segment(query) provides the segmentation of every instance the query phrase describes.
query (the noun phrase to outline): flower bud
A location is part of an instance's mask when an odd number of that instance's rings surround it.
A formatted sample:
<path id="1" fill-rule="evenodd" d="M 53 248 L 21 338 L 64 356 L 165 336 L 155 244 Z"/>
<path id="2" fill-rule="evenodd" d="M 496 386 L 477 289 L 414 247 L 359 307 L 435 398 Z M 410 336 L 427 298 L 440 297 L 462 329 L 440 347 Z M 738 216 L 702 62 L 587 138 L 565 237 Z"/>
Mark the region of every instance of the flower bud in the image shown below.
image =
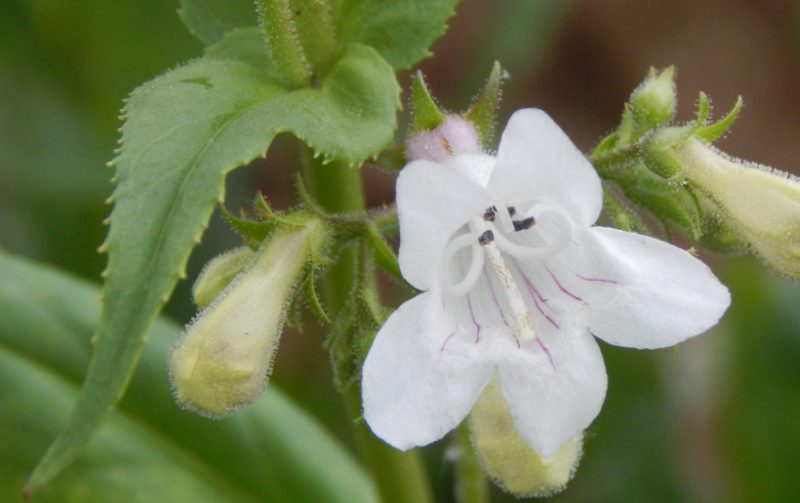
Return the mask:
<path id="1" fill-rule="evenodd" d="M 562 491 L 574 474 L 582 454 L 582 434 L 566 443 L 552 458 L 544 459 L 531 449 L 515 429 L 508 405 L 502 393 L 498 380 L 494 379 L 484 390 L 474 406 L 470 415 L 470 426 L 476 452 L 485 471 L 503 489 L 519 497 L 539 497 L 551 495 Z"/>
<path id="2" fill-rule="evenodd" d="M 171 378 L 177 401 L 187 408 L 211 417 L 222 417 L 256 398 L 266 384 L 283 325 L 286 308 L 307 264 L 319 243 L 319 236 L 324 233 L 320 223 L 312 222 L 302 227 L 278 229 L 260 249 L 249 267 L 233 279 L 231 283 L 187 328 L 172 350 L 170 357 Z"/>
<path id="3" fill-rule="evenodd" d="M 239 247 L 219 255 L 208 262 L 199 275 L 193 286 L 192 294 L 197 306 L 204 309 L 230 284 L 232 280 L 246 268 L 256 255 L 249 247 Z"/>
<path id="4" fill-rule="evenodd" d="M 645 79 L 632 93 L 630 100 L 636 131 L 643 132 L 653 129 L 670 121 L 674 116 L 677 98 L 674 79 L 675 75 L 675 66 L 670 66 L 658 73 L 652 67 Z"/>
<path id="5" fill-rule="evenodd" d="M 472 123 L 456 115 L 450 115 L 433 130 L 419 132 L 411 137 L 406 144 L 406 156 L 408 161 L 423 159 L 438 162 L 442 162 L 454 155 L 461 154 L 472 154 L 481 152 L 478 132 Z"/>
<path id="6" fill-rule="evenodd" d="M 674 148 L 675 155 L 682 162 L 685 178 L 717 205 L 721 214 L 750 246 L 753 251 L 775 269 L 794 278 L 800 278 L 800 180 L 786 173 L 770 168 L 733 159 L 712 147 L 696 139 L 691 139 Z"/>

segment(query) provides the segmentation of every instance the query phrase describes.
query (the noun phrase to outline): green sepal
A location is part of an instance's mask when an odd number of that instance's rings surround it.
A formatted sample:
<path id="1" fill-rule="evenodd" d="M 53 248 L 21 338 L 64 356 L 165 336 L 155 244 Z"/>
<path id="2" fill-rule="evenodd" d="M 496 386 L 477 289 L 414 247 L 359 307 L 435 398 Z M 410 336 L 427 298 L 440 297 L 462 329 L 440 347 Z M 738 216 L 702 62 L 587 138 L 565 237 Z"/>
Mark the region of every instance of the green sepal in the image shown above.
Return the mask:
<path id="1" fill-rule="evenodd" d="M 603 196 L 603 209 L 610 218 L 615 227 L 625 231 L 648 235 L 650 231 L 639 216 L 620 199 L 606 183 L 604 183 Z"/>
<path id="2" fill-rule="evenodd" d="M 495 61 L 487 81 L 482 90 L 470 107 L 463 115 L 465 119 L 473 123 L 477 130 L 481 141 L 485 147 L 488 147 L 492 139 L 496 129 L 497 113 L 500 103 L 502 95 L 502 86 L 508 75 L 499 62 Z"/>
<path id="3" fill-rule="evenodd" d="M 619 131 L 615 131 L 610 133 L 600 140 L 597 145 L 593 150 L 590 156 L 591 159 L 602 157 L 609 154 L 614 151 L 619 142 L 620 136 Z"/>
<path id="4" fill-rule="evenodd" d="M 707 94 L 701 91 L 699 94 L 697 105 L 697 109 L 695 123 L 697 126 L 701 126 L 706 125 L 709 118 L 711 114 L 711 104 L 710 99 Z"/>
<path id="5" fill-rule="evenodd" d="M 367 229 L 367 234 L 371 245 L 375 254 L 375 262 L 378 266 L 392 277 L 404 284 L 405 280 L 401 273 L 397 256 L 389 245 L 379 233 L 374 225 L 369 225 Z"/>
<path id="6" fill-rule="evenodd" d="M 303 294 L 308 306 L 321 321 L 327 324 L 331 324 L 332 322 L 330 317 L 325 309 L 319 296 L 316 290 L 316 272 L 313 266 L 308 269 L 303 286 Z"/>
<path id="7" fill-rule="evenodd" d="M 674 178 L 682 172 L 682 164 L 667 150 L 654 149 L 646 149 L 643 151 L 642 160 L 652 172 L 663 178 Z"/>
<path id="8" fill-rule="evenodd" d="M 301 173 L 297 173 L 295 176 L 295 182 L 296 192 L 301 205 L 307 210 L 323 218 L 327 218 L 331 217 L 325 209 L 320 206 L 318 202 L 313 199 L 306 186 Z"/>
<path id="9" fill-rule="evenodd" d="M 354 264 L 355 268 L 356 280 L 352 291 L 337 314 L 328 336 L 323 345 L 329 350 L 334 372 L 334 383 L 339 391 L 344 391 L 359 381 L 363 362 L 374 337 L 388 315 L 387 310 L 381 305 L 375 284 L 373 247 L 365 237 L 352 244 L 357 250 L 357 259 Z"/>
<path id="10" fill-rule="evenodd" d="M 703 229 L 700 209 L 695 198 L 682 182 L 668 180 L 655 173 L 643 162 L 638 162 L 616 172 L 613 181 L 617 183 L 629 200 L 651 213 L 658 219 L 666 223 L 671 223 L 675 225 L 693 239 L 697 239 L 702 235 Z"/>
<path id="11" fill-rule="evenodd" d="M 724 135 L 732 126 L 740 114 L 743 104 L 742 96 L 738 96 L 733 108 L 721 119 L 711 124 L 697 127 L 694 132 L 694 136 L 708 143 L 712 143 Z"/>
<path id="12" fill-rule="evenodd" d="M 639 138 L 634 136 L 634 119 L 631 107 L 628 103 L 625 103 L 621 120 L 618 130 L 618 139 L 617 143 L 619 147 L 626 147 L 636 142 Z"/>
<path id="13" fill-rule="evenodd" d="M 727 255 L 742 255 L 748 253 L 748 244 L 740 235 L 734 226 L 729 223 L 722 210 L 704 194 L 698 191 L 695 194 L 703 214 L 703 234 L 697 244 L 701 247 L 716 253 Z"/>
<path id="14" fill-rule="evenodd" d="M 243 215 L 238 217 L 231 212 L 222 204 L 220 210 L 223 217 L 235 232 L 240 235 L 249 248 L 255 249 L 276 229 L 279 223 L 276 219 L 258 220 L 248 219 Z"/>
<path id="15" fill-rule="evenodd" d="M 411 87 L 411 111 L 413 118 L 411 129 L 411 133 L 427 130 L 432 130 L 441 124 L 445 120 L 446 115 L 437 104 L 431 94 L 423 76 L 422 72 L 418 71 L 413 77 Z"/>

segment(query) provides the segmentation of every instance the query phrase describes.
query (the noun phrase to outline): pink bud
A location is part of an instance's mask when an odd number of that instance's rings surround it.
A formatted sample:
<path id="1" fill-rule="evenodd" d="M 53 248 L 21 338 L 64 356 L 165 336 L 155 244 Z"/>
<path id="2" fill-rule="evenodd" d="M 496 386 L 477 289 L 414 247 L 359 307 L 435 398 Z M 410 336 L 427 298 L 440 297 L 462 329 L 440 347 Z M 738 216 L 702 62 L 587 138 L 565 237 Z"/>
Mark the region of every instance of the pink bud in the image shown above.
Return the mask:
<path id="1" fill-rule="evenodd" d="M 450 115 L 439 126 L 432 130 L 418 133 L 412 136 L 406 143 L 406 156 L 409 161 L 424 159 L 438 162 L 442 162 L 454 155 L 463 154 L 475 154 L 481 152 L 478 134 L 473 124 L 457 115 Z"/>

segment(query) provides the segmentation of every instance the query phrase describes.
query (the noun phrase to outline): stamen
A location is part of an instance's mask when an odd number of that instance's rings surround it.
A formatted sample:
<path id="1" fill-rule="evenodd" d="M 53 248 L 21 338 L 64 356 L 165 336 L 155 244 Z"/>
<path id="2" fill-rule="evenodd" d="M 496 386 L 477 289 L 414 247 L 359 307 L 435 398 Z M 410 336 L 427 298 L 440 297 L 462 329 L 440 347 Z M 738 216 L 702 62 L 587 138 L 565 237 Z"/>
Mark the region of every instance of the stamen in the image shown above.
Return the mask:
<path id="1" fill-rule="evenodd" d="M 523 341 L 534 339 L 533 318 L 526 305 L 500 250 L 493 240 L 481 244 L 482 248 L 491 265 L 500 285 L 504 292 L 512 315 L 512 329 L 516 337 Z M 492 231 L 493 224 L 476 218 L 469 223 L 470 230 L 476 234 L 480 232 L 482 236 L 489 234 L 496 240 L 501 234 Z"/>
<path id="2" fill-rule="evenodd" d="M 540 207 L 544 207 L 544 210 L 540 212 L 540 215 L 548 215 L 553 216 L 560 234 L 543 246 L 521 246 L 511 241 L 501 234 L 495 232 L 495 240 L 499 248 L 504 252 L 515 257 L 530 259 L 542 259 L 553 255 L 561 251 L 570 243 L 572 234 L 572 226 L 568 217 L 559 209 L 546 205 L 541 204 L 531 208 L 528 212 L 526 219 L 531 216 L 530 214 Z M 490 229 L 497 230 L 491 222 L 486 224 Z"/>
<path id="3" fill-rule="evenodd" d="M 494 241 L 494 235 L 492 231 L 491 230 L 487 230 L 481 234 L 478 238 L 478 241 L 480 245 L 485 246 Z"/>
<path id="4" fill-rule="evenodd" d="M 514 231 L 517 232 L 521 231 L 526 230 L 532 227 L 536 222 L 534 217 L 530 216 L 522 220 L 513 220 L 512 222 L 514 227 Z"/>
<path id="5" fill-rule="evenodd" d="M 505 232 L 512 232 L 513 228 L 512 217 L 516 212 L 515 207 L 511 206 L 509 207 L 505 207 L 505 210 L 497 211 L 496 214 L 499 220 L 500 228 Z"/>
<path id="6" fill-rule="evenodd" d="M 483 216 L 484 220 L 489 221 L 494 221 L 497 213 L 497 209 L 494 205 L 488 208 L 487 208 Z"/>
<path id="7" fill-rule="evenodd" d="M 442 281 L 444 291 L 448 294 L 455 297 L 460 297 L 470 292 L 479 279 L 484 265 L 484 256 L 474 234 L 469 233 L 461 235 L 449 242 L 444 251 L 441 269 Z M 469 267 L 463 279 L 457 283 L 453 283 L 449 275 L 449 267 L 454 261 L 456 254 L 466 247 L 471 247 L 471 255 Z"/>

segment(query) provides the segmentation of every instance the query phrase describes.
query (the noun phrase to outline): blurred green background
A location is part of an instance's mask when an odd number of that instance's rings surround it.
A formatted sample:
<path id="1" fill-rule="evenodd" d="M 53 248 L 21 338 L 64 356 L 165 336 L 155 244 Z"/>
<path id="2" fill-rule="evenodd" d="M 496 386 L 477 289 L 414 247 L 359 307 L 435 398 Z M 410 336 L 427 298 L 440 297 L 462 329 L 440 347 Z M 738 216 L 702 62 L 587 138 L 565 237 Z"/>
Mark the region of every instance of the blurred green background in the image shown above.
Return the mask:
<path id="1" fill-rule="evenodd" d="M 707 92 L 724 111 L 742 94 L 747 105 L 732 133 L 719 146 L 730 154 L 800 174 L 800 8 L 795 0 L 666 0 L 654 3 L 634 0 L 531 0 L 521 1 L 465 0 L 446 34 L 434 47 L 434 56 L 421 65 L 435 94 L 451 111 L 465 108 L 497 58 L 511 73 L 504 97 L 502 120 L 514 109 L 531 105 L 546 109 L 585 151 L 617 124 L 622 104 L 650 66 L 678 66 L 679 115 L 689 119 L 699 89 Z M 774 276 L 749 258 L 705 257 L 733 291 L 734 302 L 722 325 L 712 333 L 669 350 L 647 353 L 603 346 L 611 382 L 602 414 L 589 431 L 584 460 L 571 486 L 556 501 L 793 501 L 800 489 L 800 288 Z M 135 86 L 200 53 L 201 46 L 184 28 L 175 13 L 177 0 L 1 0 L 0 5 L 0 246 L 97 282 L 104 259 L 94 252 L 106 231 L 100 223 L 110 209 L 102 203 L 109 193 L 111 172 L 103 166 L 114 154 L 121 101 Z M 352 447 L 347 415 L 332 385 L 327 355 L 321 348 L 322 335 L 312 320 L 304 334 L 289 333 L 283 338 L 272 380 L 346 445 Z M 260 189 L 280 208 L 293 205 L 291 143 L 277 139 L 268 158 L 228 178 L 227 207 L 242 207 Z M 453 501 L 453 471 L 444 441 L 423 451 L 438 501 Z M 238 243 L 217 216 L 191 260 L 190 277 L 212 256 Z M 392 200 L 393 176 L 367 168 L 368 199 L 373 206 Z M 181 283 L 166 311 L 181 324 L 195 314 L 188 293 L 190 282 Z M 492 501 L 513 500 L 496 490 Z M 398 298 L 387 284 L 387 298 Z"/>

